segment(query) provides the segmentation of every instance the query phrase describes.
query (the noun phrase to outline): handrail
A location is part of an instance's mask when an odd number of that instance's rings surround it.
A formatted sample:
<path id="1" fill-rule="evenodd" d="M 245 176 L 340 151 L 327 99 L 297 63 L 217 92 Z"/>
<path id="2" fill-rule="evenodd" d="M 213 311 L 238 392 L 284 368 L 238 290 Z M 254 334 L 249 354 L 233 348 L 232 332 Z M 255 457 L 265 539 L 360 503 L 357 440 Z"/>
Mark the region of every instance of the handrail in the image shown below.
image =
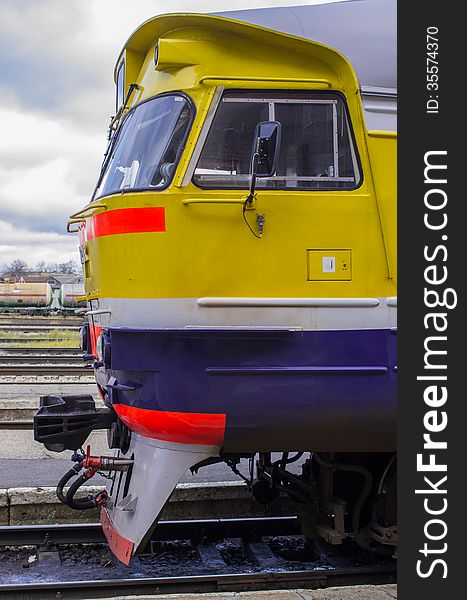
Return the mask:
<path id="1" fill-rule="evenodd" d="M 197 299 L 197 306 L 202 307 L 257 307 L 261 308 L 268 307 L 308 307 L 325 308 L 329 307 L 364 308 L 372 308 L 380 305 L 380 299 L 371 297 L 356 298 L 316 297 L 299 298 L 301 297 L 202 297 Z"/>
<path id="2" fill-rule="evenodd" d="M 99 295 L 97 290 L 92 290 L 88 292 L 81 296 L 78 296 L 77 299 L 78 302 L 83 301 L 88 301 L 98 299 Z M 87 312 L 88 312 L 87 309 L 82 309 Z"/>
<path id="3" fill-rule="evenodd" d="M 107 204 L 103 203 L 98 203 L 94 204 L 89 204 L 82 209 L 70 215 L 69 220 L 83 220 L 89 216 L 93 215 L 85 215 L 89 211 L 95 212 L 95 209 L 102 209 L 107 210 Z"/>
<path id="4" fill-rule="evenodd" d="M 67 233 L 77 233 L 79 232 L 79 224 L 84 222 L 84 219 L 80 220 L 76 220 L 71 221 L 71 220 L 67 222 L 67 226 L 66 229 Z M 76 224 L 78 225 L 76 228 L 72 229 L 72 225 L 73 225 Z"/>
<path id="5" fill-rule="evenodd" d="M 243 205 L 245 202 L 245 198 L 238 198 L 233 199 L 227 198 L 211 198 L 208 197 L 204 198 L 187 198 L 182 201 L 183 205 L 198 204 L 218 204 L 239 205 Z M 251 206 L 248 207 L 251 208 Z"/>
<path id="6" fill-rule="evenodd" d="M 380 138 L 396 139 L 397 137 L 397 132 L 388 131 L 376 130 L 368 130 L 368 133 L 367 131 L 369 137 Z"/>
<path id="7" fill-rule="evenodd" d="M 70 215 L 69 219 L 67 223 L 67 233 L 78 233 L 79 227 L 72 229 L 71 226 L 75 224 L 84 223 L 85 219 L 93 215 L 95 211 L 100 209 L 107 210 L 107 204 L 103 203 L 97 203 L 88 205 L 82 209 Z"/>
<path id="8" fill-rule="evenodd" d="M 200 79 L 200 84 L 210 85 L 211 86 L 224 85 L 226 81 L 233 81 L 238 82 L 253 83 L 257 82 L 262 84 L 267 83 L 278 83 L 295 84 L 303 86 L 325 86 L 329 88 L 333 86 L 330 80 L 324 79 L 312 79 L 290 78 L 276 78 L 260 77 L 220 76 L 205 76 Z"/>
<path id="9" fill-rule="evenodd" d="M 111 314 L 111 309 L 96 309 L 94 310 L 87 310 L 85 314 L 86 316 L 91 315 Z"/>

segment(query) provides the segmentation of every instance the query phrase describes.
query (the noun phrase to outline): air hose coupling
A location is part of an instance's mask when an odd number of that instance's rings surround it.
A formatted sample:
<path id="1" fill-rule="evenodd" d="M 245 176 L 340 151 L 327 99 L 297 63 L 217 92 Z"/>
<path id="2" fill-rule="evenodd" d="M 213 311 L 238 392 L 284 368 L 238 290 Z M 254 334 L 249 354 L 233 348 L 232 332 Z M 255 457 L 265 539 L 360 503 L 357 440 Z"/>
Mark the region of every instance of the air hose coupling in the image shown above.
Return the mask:
<path id="1" fill-rule="evenodd" d="M 76 464 L 62 477 L 57 486 L 56 494 L 60 501 L 75 510 L 85 510 L 94 508 L 105 504 L 108 498 L 108 493 L 104 490 L 100 491 L 93 495 L 89 495 L 83 498 L 75 498 L 75 495 L 84 483 L 90 479 L 99 471 L 125 471 L 133 464 L 133 460 L 116 457 L 90 456 L 90 447 L 88 444 L 85 456 L 84 453 L 74 452 L 72 459 Z M 85 471 L 74 480 L 65 496 L 64 491 L 65 485 L 75 476 L 77 476 L 84 467 Z"/>

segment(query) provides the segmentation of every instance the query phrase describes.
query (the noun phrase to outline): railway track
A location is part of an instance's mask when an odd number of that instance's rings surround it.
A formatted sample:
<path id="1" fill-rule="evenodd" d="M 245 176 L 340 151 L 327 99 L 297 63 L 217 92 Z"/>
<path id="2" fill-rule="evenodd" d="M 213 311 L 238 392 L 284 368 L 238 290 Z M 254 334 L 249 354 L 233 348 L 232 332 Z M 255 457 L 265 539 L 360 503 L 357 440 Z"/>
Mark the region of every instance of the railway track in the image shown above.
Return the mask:
<path id="1" fill-rule="evenodd" d="M 80 364 L 44 364 L 43 362 L 39 364 L 10 364 L 4 365 L 0 364 L 0 376 L 40 376 L 44 375 L 65 376 L 69 375 L 76 376 L 80 376 L 85 375 L 92 376 L 93 373 L 91 365 L 87 366 Z"/>
<path id="2" fill-rule="evenodd" d="M 83 353 L 80 349 L 68 348 L 52 348 L 48 347 L 40 348 L 23 348 L 20 347 L 12 349 L 0 349 L 0 375 L 34 375 L 38 374 L 43 375 L 58 374 L 62 375 L 75 374 L 91 374 L 90 365 L 87 368 L 83 362 Z"/>
<path id="3" fill-rule="evenodd" d="M 56 330 L 65 331 L 79 331 L 80 327 L 79 325 L 72 325 L 66 324 L 60 325 L 46 324 L 42 325 L 18 324 L 0 324 L 0 331 L 17 332 L 25 333 L 27 332 L 36 333 L 40 332 L 43 333 Z"/>
<path id="4" fill-rule="evenodd" d="M 18 376 L 13 374 L 7 374 L 0 369 L 0 385 L 3 386 L 7 385 L 12 386 L 30 386 L 36 384 L 57 384 L 74 386 L 78 384 L 95 384 L 94 374 L 92 369 L 87 369 L 84 375 L 79 373 L 77 374 L 74 372 L 69 375 L 65 375 L 67 379 L 60 379 L 61 373 L 54 373 L 50 375 L 45 374 L 45 378 L 42 378 L 43 373 L 37 370 L 31 375 Z"/>
<path id="5" fill-rule="evenodd" d="M 203 538 L 216 539 L 228 537 L 236 537 L 251 538 L 268 535 L 295 535 L 300 533 L 300 522 L 294 515 L 289 517 L 275 517 L 230 519 L 161 521 L 152 534 L 151 542 L 188 539 L 194 540 Z M 0 546 L 9 546 L 54 544 L 105 543 L 106 539 L 99 523 L 85 524 L 30 525 L 22 526 L 0 526 Z"/>
<path id="6" fill-rule="evenodd" d="M 1 360 L 7 357 L 29 357 L 45 355 L 62 356 L 78 356 L 82 358 L 83 352 L 80 348 L 70 347 L 20 347 L 20 346 L 9 348 L 2 348 L 0 345 L 0 360 Z"/>
<path id="7" fill-rule="evenodd" d="M 347 569 L 338 569 L 326 571 L 306 570 L 301 571 L 224 574 L 193 576 L 186 576 L 113 579 L 33 583 L 7 584 L 0 585 L 0 596 L 11 600 L 28 598 L 28 600 L 58 598 L 62 600 L 81 600 L 85 597 L 90 598 L 115 598 L 122 595 L 204 593 L 253 591 L 258 590 L 279 590 L 296 588 L 320 589 L 325 587 L 395 583 L 395 569 L 368 567 L 355 567 Z"/>
<path id="8" fill-rule="evenodd" d="M 92 374 L 91 365 L 85 366 L 83 359 L 83 354 L 80 349 L 66 348 L 17 348 L 13 349 L 0 349 L 0 375 L 7 375 L 21 376 L 32 375 L 68 375 L 72 374 L 77 375 Z"/>
<path id="9" fill-rule="evenodd" d="M 168 521 L 159 523 L 148 545 L 147 554 L 133 560 L 129 567 L 113 562 L 106 562 L 109 550 L 103 543 L 104 539 L 100 525 L 75 525 L 0 527 L 0 545 L 17 546 L 23 545 L 36 546 L 33 572 L 27 572 L 20 563 L 17 574 L 10 571 L 0 588 L 0 597 L 17 598 L 52 598 L 115 597 L 126 594 L 209 592 L 279 589 L 296 587 L 317 588 L 342 585 L 394 583 L 396 578 L 395 561 L 385 559 L 378 562 L 372 556 L 363 562 L 361 550 L 357 556 L 344 554 L 333 547 L 306 541 L 300 534 L 300 524 L 296 517 Z M 91 544 L 89 552 L 98 544 L 101 554 L 93 554 L 90 567 L 81 546 L 78 562 L 71 557 L 69 544 Z M 99 555 L 105 566 L 99 568 Z"/>
<path id="10" fill-rule="evenodd" d="M 42 342 L 46 341 L 50 343 L 70 341 L 70 337 L 58 337 L 54 338 L 48 337 L 47 338 L 41 337 L 33 337 L 29 336 L 27 337 L 4 337 L 0 338 L 0 349 L 10 349 L 9 344 L 25 343 L 26 342 L 30 343 L 31 342 Z M 4 346 L 5 343 L 8 346 Z"/>
<path id="11" fill-rule="evenodd" d="M 83 366 L 83 361 L 82 354 L 69 354 L 52 355 L 50 354 L 35 355 L 31 354 L 21 355 L 7 355 L 9 356 L 1 355 L 0 358 L 0 370 L 5 366 L 36 366 L 48 365 Z"/>
<path id="12" fill-rule="evenodd" d="M 70 317 L 63 318 L 45 317 L 38 317 L 10 316 L 8 317 L 0 315 L 0 329 L 4 328 L 5 325 L 13 325 L 22 326 L 26 325 L 33 326 L 37 326 L 42 325 L 59 328 L 69 326 L 80 326 L 82 322 L 82 318 Z"/>

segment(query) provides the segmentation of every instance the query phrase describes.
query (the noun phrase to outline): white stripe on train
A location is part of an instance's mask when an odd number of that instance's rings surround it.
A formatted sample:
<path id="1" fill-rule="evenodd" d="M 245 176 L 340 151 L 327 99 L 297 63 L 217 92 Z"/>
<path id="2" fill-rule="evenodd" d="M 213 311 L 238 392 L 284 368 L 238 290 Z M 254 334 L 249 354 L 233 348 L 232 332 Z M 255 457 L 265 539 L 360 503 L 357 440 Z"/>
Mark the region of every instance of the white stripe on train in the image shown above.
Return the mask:
<path id="1" fill-rule="evenodd" d="M 392 328 L 397 326 L 397 298 L 228 298 L 210 297 L 208 298 L 157 298 L 153 299 L 131 298 L 105 298 L 93 303 L 93 309 L 99 308 L 93 316 L 95 323 L 102 326 L 154 329 L 155 328 L 191 328 L 197 327 L 232 328 L 282 328 L 304 330 L 317 330 Z"/>

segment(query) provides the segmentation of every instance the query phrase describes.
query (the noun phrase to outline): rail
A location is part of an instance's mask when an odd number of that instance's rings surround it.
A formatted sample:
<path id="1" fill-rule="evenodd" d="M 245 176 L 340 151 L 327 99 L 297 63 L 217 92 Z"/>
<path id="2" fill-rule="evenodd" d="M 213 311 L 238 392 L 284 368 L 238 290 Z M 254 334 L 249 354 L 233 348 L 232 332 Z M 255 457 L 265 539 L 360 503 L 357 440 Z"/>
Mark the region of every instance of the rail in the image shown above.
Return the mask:
<path id="1" fill-rule="evenodd" d="M 62 317 L 53 316 L 53 317 L 48 316 L 48 317 L 37 315 L 32 316 L 4 314 L 0 314 L 0 324 L 39 324 L 50 325 L 63 324 L 80 325 L 83 320 L 75 315 Z"/>
<path id="2" fill-rule="evenodd" d="M 230 519 L 214 519 L 192 520 L 160 521 L 151 537 L 151 542 L 158 541 L 177 540 L 198 538 L 249 537 L 271 535 L 292 535 L 300 533 L 300 525 L 297 516 L 284 516 L 282 517 L 269 517 Z M 106 539 L 99 523 L 85 524 L 28 525 L 22 526 L 0 526 L 0 546 L 40 545 L 46 541 L 55 544 L 105 543 Z"/>
<path id="3" fill-rule="evenodd" d="M 6 356 L 16 356 L 45 355 L 50 354 L 59 356 L 58 355 L 82 356 L 83 352 L 80 348 L 72 347 L 23 347 L 17 346 L 9 348 L 2 348 L 0 345 L 0 360 Z M 36 338 L 40 341 L 49 341 L 42 338 Z M 64 341 L 69 338 L 63 338 Z M 5 341 L 2 338 L 0 341 Z"/>
<path id="4" fill-rule="evenodd" d="M 0 420 L 0 431 L 7 430 L 26 431 L 32 431 L 34 427 L 33 426 L 33 420 L 14 420 Z"/>
<path id="5" fill-rule="evenodd" d="M 158 524 L 148 545 L 146 557 L 159 549 L 164 542 L 174 543 L 178 540 L 189 541 L 198 559 L 188 559 L 187 568 L 180 571 L 180 558 L 174 552 L 171 559 L 164 558 L 158 569 L 155 560 L 144 563 L 144 556 L 128 567 L 114 565 L 114 571 L 96 568 L 93 572 L 97 577 L 90 576 L 87 569 L 85 581 L 79 568 L 59 564 L 60 544 L 99 544 L 105 541 L 100 525 L 94 524 L 0 527 L 0 546 L 36 545 L 38 561 L 34 573 L 30 575 L 19 565 L 20 572 L 10 575 L 11 581 L 0 585 L 0 597 L 14 598 L 42 598 L 59 597 L 63 599 L 90 597 L 115 597 L 127 594 L 209 592 L 282 589 L 289 588 L 318 588 L 342 585 L 395 583 L 396 574 L 395 561 L 384 559 L 379 565 L 373 556 L 365 563 L 360 554 L 352 565 L 352 560 L 333 562 L 334 550 L 327 556 L 321 547 L 311 541 L 307 556 L 299 560 L 282 556 L 270 541 L 276 536 L 296 536 L 301 533 L 299 520 L 294 516 L 284 517 L 174 521 L 163 521 Z M 224 561 L 216 544 L 232 540 L 248 559 L 248 563 L 229 564 Z M 149 571 L 157 576 L 149 576 L 145 565 L 150 565 Z"/>
<path id="6" fill-rule="evenodd" d="M 57 330 L 57 329 L 67 331 L 79 331 L 80 327 L 66 324 L 60 325 L 53 325 L 49 324 L 45 325 L 34 325 L 26 324 L 22 325 L 20 324 L 10 325 L 0 324 L 0 330 L 5 331 L 18 331 L 27 332 L 25 331 L 41 332 Z"/>
<path id="7" fill-rule="evenodd" d="M 66 341 L 73 341 L 68 337 L 59 337 L 55 338 L 47 337 L 48 338 L 40 337 L 31 337 L 30 336 L 21 338 L 15 337 L 8 337 L 10 338 L 2 337 L 0 339 L 0 349 L 10 350 L 16 347 L 10 346 L 3 346 L 3 344 L 15 344 L 27 342 L 29 343 L 34 342 L 34 343 L 47 341 L 49 343 L 61 342 Z M 34 349 L 39 349 L 38 347 Z"/>
<path id="8" fill-rule="evenodd" d="M 88 598 L 116 597 L 122 595 L 135 595 L 156 593 L 177 594 L 190 593 L 235 592 L 261 590 L 275 590 L 295 588 L 309 588 L 316 589 L 338 586 L 395 583 L 395 570 L 387 567 L 355 567 L 350 569 L 311 570 L 280 572 L 271 572 L 205 575 L 200 576 L 141 578 L 114 579 L 87 581 L 69 581 L 34 583 L 8 584 L 0 585 L 0 596 L 13 600 L 21 598 L 38 599 L 55 597 L 65 600 Z"/>
<path id="9" fill-rule="evenodd" d="M 39 356 L 30 354 L 22 355 L 6 355 L 2 354 L 0 357 L 0 369 L 9 366 L 23 366 L 27 367 L 36 366 L 38 367 L 48 365 L 78 366 L 83 367 L 83 361 L 82 354 L 69 354 L 51 355 L 44 354 Z"/>
<path id="10" fill-rule="evenodd" d="M 87 375 L 91 376 L 93 373 L 91 365 L 87 366 L 79 365 L 54 365 L 41 364 L 37 365 L 0 365 L 0 375 L 3 376 L 7 375 L 11 376 L 42 375 Z"/>

